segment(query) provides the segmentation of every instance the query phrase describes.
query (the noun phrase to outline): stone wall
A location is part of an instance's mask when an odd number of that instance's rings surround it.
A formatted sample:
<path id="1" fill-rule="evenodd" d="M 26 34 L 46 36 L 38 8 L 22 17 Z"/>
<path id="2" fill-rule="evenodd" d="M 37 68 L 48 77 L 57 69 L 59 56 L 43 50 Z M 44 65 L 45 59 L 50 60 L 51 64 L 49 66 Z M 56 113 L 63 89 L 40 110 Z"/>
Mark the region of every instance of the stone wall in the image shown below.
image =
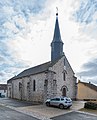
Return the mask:
<path id="1" fill-rule="evenodd" d="M 49 71 L 46 75 L 46 79 L 47 83 L 45 86 L 44 95 L 46 95 L 44 99 L 46 100 L 47 98 L 51 98 L 56 96 L 57 92 L 57 82 L 55 77 L 55 73 L 53 71 Z M 45 92 L 45 90 L 46 90 L 46 91 Z"/>
<path id="2" fill-rule="evenodd" d="M 65 83 L 68 89 L 67 92 L 67 96 L 73 99 L 77 98 L 76 97 L 76 89 L 77 91 L 76 86 L 76 76 L 75 78 L 74 73 L 67 59 L 66 58 L 65 56 L 65 60 L 66 72 L 66 78 Z"/>
<path id="3" fill-rule="evenodd" d="M 45 73 L 42 73 L 34 75 L 28 77 L 20 78 L 22 79 L 17 79 L 12 81 L 12 98 L 17 99 L 31 101 L 43 101 L 44 97 L 43 99 L 44 93 L 44 85 Z M 33 91 L 33 80 L 35 80 L 35 91 Z M 21 88 L 19 85 L 21 82 Z M 28 84 L 29 83 L 31 84 Z M 30 86 L 27 86 L 28 85 Z"/>

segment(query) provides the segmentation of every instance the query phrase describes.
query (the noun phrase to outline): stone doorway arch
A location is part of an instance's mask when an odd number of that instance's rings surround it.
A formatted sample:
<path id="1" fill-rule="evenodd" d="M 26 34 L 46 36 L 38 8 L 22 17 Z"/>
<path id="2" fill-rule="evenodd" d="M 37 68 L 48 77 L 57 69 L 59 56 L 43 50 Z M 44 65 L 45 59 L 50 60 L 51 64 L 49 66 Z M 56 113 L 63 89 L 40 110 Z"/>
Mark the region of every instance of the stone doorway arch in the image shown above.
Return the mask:
<path id="1" fill-rule="evenodd" d="M 63 85 L 65 86 L 62 86 L 61 90 L 62 92 L 62 96 L 64 96 L 64 98 L 67 94 L 67 90 L 68 92 L 67 86 Z"/>
<path id="2" fill-rule="evenodd" d="M 62 91 L 62 96 L 66 96 L 66 88 L 63 88 Z"/>

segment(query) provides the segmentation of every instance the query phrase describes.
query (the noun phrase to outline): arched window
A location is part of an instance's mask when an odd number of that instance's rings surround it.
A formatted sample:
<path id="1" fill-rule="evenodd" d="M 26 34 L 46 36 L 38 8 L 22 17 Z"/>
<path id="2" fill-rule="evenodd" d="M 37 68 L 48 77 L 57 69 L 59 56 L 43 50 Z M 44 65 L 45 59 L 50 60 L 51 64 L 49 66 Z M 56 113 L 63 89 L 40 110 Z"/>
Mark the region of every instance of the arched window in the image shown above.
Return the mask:
<path id="1" fill-rule="evenodd" d="M 27 89 L 30 89 L 30 82 L 27 82 Z"/>
<path id="2" fill-rule="evenodd" d="M 22 84 L 23 83 L 19 82 L 19 92 L 22 88 Z"/>
<path id="3" fill-rule="evenodd" d="M 53 85 L 56 86 L 56 80 L 54 78 L 53 83 Z"/>
<path id="4" fill-rule="evenodd" d="M 45 79 L 44 84 L 44 86 L 47 86 L 48 85 L 48 81 L 49 80 Z"/>
<path id="5" fill-rule="evenodd" d="M 63 79 L 65 82 L 66 79 L 66 75 L 64 71 L 63 73 Z"/>
<path id="6" fill-rule="evenodd" d="M 33 81 L 33 90 L 34 92 L 36 88 L 36 84 L 34 79 Z"/>

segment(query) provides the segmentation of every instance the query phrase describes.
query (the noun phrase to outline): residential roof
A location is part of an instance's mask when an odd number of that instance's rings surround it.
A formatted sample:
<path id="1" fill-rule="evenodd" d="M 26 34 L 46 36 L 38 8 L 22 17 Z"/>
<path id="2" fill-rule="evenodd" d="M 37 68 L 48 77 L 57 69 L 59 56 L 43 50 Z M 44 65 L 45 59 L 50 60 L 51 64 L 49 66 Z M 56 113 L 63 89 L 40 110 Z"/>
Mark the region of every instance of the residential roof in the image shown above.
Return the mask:
<path id="1" fill-rule="evenodd" d="M 7 84 L 0 84 L 0 90 L 7 90 Z"/>
<path id="2" fill-rule="evenodd" d="M 89 82 L 89 83 L 79 81 L 79 83 L 81 83 L 90 88 L 96 91 L 97 91 L 97 86 Z"/>

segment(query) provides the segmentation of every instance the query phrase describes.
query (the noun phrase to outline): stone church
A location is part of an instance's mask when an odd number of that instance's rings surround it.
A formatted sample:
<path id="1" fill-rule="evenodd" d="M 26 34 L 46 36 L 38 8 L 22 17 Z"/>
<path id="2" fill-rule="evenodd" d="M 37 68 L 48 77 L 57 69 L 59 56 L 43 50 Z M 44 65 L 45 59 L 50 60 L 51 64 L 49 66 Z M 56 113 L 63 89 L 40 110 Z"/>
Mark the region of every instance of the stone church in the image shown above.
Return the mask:
<path id="1" fill-rule="evenodd" d="M 7 95 L 8 95 L 9 98 L 24 100 L 29 101 L 34 101 L 41 102 L 43 103 L 47 98 L 51 98 L 57 96 L 67 96 L 71 98 L 72 99 L 76 99 L 76 94 L 77 90 L 76 83 L 76 78 L 74 72 L 69 63 L 63 51 L 63 45 L 64 43 L 62 41 L 60 31 L 58 20 L 58 13 L 56 13 L 56 19 L 54 33 L 53 39 L 51 45 L 51 61 L 35 66 L 25 70 L 16 76 L 12 78 L 7 81 L 8 91 Z"/>

